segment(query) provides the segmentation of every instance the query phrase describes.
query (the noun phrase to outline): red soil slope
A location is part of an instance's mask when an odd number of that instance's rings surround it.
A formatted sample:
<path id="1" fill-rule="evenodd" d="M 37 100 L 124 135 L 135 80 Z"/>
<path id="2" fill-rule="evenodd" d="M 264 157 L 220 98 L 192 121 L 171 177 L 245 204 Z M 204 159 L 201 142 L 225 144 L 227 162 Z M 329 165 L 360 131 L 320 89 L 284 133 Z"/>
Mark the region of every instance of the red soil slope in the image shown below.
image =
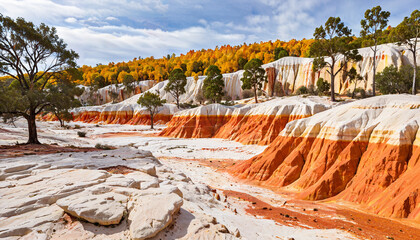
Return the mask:
<path id="1" fill-rule="evenodd" d="M 279 187 L 287 186 L 300 192 L 299 197 L 303 199 L 314 200 L 319 200 L 328 198 L 339 199 L 360 204 L 367 209 L 382 216 L 405 218 L 420 220 L 420 131 L 418 131 L 420 122 L 420 97 L 407 95 L 390 95 L 376 97 L 342 105 L 311 117 L 290 123 L 263 153 L 249 160 L 231 167 L 228 171 L 238 177 L 257 181 L 264 185 Z"/>
<path id="2" fill-rule="evenodd" d="M 266 145 L 272 142 L 278 135 L 288 122 L 298 119 L 304 118 L 325 110 L 331 107 L 323 98 L 315 97 L 301 98 L 303 97 L 290 97 L 286 98 L 276 99 L 259 104 L 247 105 L 240 107 L 227 107 L 219 104 L 215 104 L 204 106 L 194 109 L 184 111 L 177 113 L 167 125 L 167 128 L 160 133 L 160 136 L 165 136 L 181 138 L 208 138 L 212 137 L 233 140 L 246 144 L 253 144 Z"/>

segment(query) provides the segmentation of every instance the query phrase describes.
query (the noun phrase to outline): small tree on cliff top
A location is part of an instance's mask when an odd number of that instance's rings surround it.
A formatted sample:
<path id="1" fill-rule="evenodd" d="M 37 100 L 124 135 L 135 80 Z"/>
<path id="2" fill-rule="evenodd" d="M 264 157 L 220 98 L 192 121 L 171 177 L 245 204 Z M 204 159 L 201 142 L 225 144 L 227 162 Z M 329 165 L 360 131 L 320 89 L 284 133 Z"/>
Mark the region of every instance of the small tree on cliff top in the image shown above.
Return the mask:
<path id="1" fill-rule="evenodd" d="M 376 71 L 376 56 L 378 49 L 377 50 L 378 41 L 382 34 L 383 29 L 387 28 L 388 18 L 391 12 L 386 11 L 382 11 L 381 6 L 377 6 L 370 9 L 366 10 L 365 15 L 365 19 L 361 19 L 361 25 L 362 29 L 360 33 L 361 37 L 362 37 L 368 40 L 370 48 L 374 52 L 373 59 L 373 75 L 372 92 L 375 97 L 376 87 L 375 79 Z M 354 90 L 353 93 L 354 96 Z"/>
<path id="2" fill-rule="evenodd" d="M 257 91 L 262 89 L 263 85 L 263 84 L 267 82 L 267 78 L 265 74 L 265 70 L 262 68 L 262 64 L 263 64 L 261 60 L 257 58 L 256 58 L 251 60 L 246 64 L 245 64 L 243 76 L 241 79 L 242 83 L 243 81 L 242 88 L 243 89 L 253 89 L 254 92 L 255 102 L 258 103 L 258 100 Z"/>
<path id="3" fill-rule="evenodd" d="M 9 76 L 17 82 L 16 87 L 3 86 L 0 90 L 0 113 L 3 117 L 12 116 L 22 116 L 27 120 L 29 136 L 27 144 L 39 144 L 37 133 L 35 117 L 51 104 L 48 97 L 50 93 L 46 89 L 48 83 L 65 69 L 76 67 L 75 59 L 79 56 L 73 51 L 67 49 L 67 45 L 57 36 L 55 28 L 51 28 L 43 24 L 36 26 L 31 22 L 27 22 L 23 18 L 11 19 L 0 14 L 0 74 Z"/>
<path id="4" fill-rule="evenodd" d="M 164 103 L 166 103 L 166 100 L 160 98 L 159 94 L 155 93 L 147 92 L 140 96 L 137 103 L 144 107 L 149 111 L 151 120 L 151 129 L 153 129 L 154 123 L 154 117 L 159 111 L 159 107 L 163 106 Z"/>
<path id="5" fill-rule="evenodd" d="M 169 81 L 167 85 L 166 85 L 164 89 L 165 91 L 170 93 L 176 100 L 177 106 L 179 109 L 179 97 L 186 92 L 185 87 L 187 83 L 186 77 L 184 73 L 181 68 L 176 68 L 170 73 L 169 77 Z"/>
<path id="6" fill-rule="evenodd" d="M 204 96 L 206 99 L 210 99 L 213 103 L 220 102 L 222 98 L 224 95 L 223 89 L 225 85 L 224 82 L 223 77 L 220 70 L 217 66 L 214 65 L 210 65 L 206 72 L 207 77 L 204 79 L 203 86 L 203 90 Z"/>
<path id="7" fill-rule="evenodd" d="M 393 30 L 391 34 L 394 39 L 397 40 L 399 45 L 404 45 L 412 53 L 413 59 L 413 65 L 412 88 L 412 95 L 417 93 L 416 85 L 417 67 L 417 58 L 416 60 L 417 53 L 420 49 L 420 10 L 414 10 L 409 17 L 405 17 L 402 23 L 401 23 L 395 28 Z"/>
<path id="8" fill-rule="evenodd" d="M 323 26 L 316 28 L 314 35 L 315 41 L 310 48 L 311 55 L 315 57 L 313 64 L 313 69 L 317 71 L 327 66 L 330 68 L 326 70 L 330 74 L 331 82 L 331 100 L 335 101 L 334 82 L 335 76 L 346 66 L 343 63 L 335 72 L 335 66 L 338 60 L 340 54 L 344 56 L 344 62 L 348 60 L 355 60 L 357 61 L 361 59 L 357 49 L 350 51 L 351 47 L 350 42 L 352 39 L 350 36 L 351 30 L 342 23 L 340 17 L 330 17 Z M 325 57 L 329 57 L 332 61 L 325 61 Z"/>

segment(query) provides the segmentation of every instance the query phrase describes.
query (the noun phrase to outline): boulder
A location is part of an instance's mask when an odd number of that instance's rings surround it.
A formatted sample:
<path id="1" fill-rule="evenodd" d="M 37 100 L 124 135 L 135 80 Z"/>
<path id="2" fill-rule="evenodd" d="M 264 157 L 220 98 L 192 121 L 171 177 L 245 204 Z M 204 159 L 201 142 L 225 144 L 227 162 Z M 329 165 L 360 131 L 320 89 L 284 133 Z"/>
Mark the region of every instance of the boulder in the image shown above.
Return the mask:
<path id="1" fill-rule="evenodd" d="M 174 193 L 164 194 L 140 196 L 134 196 L 128 203 L 129 214 L 128 219 L 129 223 L 130 235 L 132 239 L 139 240 L 150 238 L 154 236 L 169 225 L 173 219 L 173 215 L 178 212 L 183 203 L 183 199 L 178 195 Z"/>

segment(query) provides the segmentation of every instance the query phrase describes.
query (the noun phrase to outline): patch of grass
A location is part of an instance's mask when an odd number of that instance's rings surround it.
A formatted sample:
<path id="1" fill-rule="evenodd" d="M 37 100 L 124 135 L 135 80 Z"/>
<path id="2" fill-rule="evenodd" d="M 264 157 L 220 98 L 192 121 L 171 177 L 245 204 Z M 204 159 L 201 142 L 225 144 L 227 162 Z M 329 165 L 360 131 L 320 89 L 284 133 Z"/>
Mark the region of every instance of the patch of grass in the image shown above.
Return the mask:
<path id="1" fill-rule="evenodd" d="M 81 126 L 76 124 L 74 127 L 74 129 L 81 129 Z"/>
<path id="2" fill-rule="evenodd" d="M 79 137 L 86 137 L 86 135 L 87 133 L 83 131 L 78 131 L 77 134 Z"/>

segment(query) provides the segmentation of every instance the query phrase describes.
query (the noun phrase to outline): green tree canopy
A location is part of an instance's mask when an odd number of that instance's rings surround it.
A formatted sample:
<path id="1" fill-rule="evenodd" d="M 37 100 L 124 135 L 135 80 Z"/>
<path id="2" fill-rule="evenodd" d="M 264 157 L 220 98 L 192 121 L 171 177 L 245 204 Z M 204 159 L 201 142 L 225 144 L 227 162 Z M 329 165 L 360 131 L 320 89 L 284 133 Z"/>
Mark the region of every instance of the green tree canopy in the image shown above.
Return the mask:
<path id="1" fill-rule="evenodd" d="M 93 82 L 92 85 L 95 90 L 97 90 L 104 87 L 108 85 L 108 84 L 106 80 L 102 75 L 97 75 L 99 76 L 95 77 Z"/>
<path id="2" fill-rule="evenodd" d="M 244 69 L 245 64 L 248 62 L 247 59 L 246 59 L 241 56 L 240 58 L 239 56 L 238 63 L 238 69 L 240 70 Z"/>
<path id="3" fill-rule="evenodd" d="M 311 45 L 310 50 L 311 55 L 315 57 L 313 64 L 313 69 L 317 71 L 327 66 L 328 67 L 327 71 L 330 75 L 331 79 L 330 86 L 331 84 L 331 100 L 335 102 L 334 82 L 335 76 L 342 70 L 345 65 L 341 64 L 339 68 L 335 71 L 335 66 L 339 58 L 340 54 L 344 56 L 344 63 L 348 60 L 353 60 L 357 61 L 361 59 L 357 49 L 352 50 L 351 42 L 352 38 L 350 36 L 352 31 L 347 27 L 346 27 L 339 17 L 330 17 L 326 22 L 324 26 L 321 26 L 315 29 L 314 35 L 315 39 L 314 43 Z M 325 61 L 326 56 L 330 58 L 330 61 Z"/>
<path id="4" fill-rule="evenodd" d="M 204 96 L 206 99 L 210 99 L 213 103 L 221 101 L 224 94 L 223 90 L 225 85 L 224 82 L 223 77 L 220 70 L 217 66 L 213 65 L 210 65 L 206 72 L 207 77 L 204 79 L 203 86 L 203 90 Z"/>
<path id="5" fill-rule="evenodd" d="M 373 59 L 373 77 L 372 90 L 374 97 L 376 93 L 376 83 L 375 79 L 377 63 L 376 57 L 378 49 L 377 48 L 378 42 L 382 35 L 382 31 L 387 27 L 388 19 L 391 13 L 387 11 L 382 11 L 381 6 L 377 6 L 370 9 L 366 10 L 365 14 L 365 18 L 361 20 L 361 25 L 362 29 L 360 33 L 362 38 L 366 39 L 365 43 L 369 43 L 369 48 L 374 52 Z M 354 96 L 354 90 L 353 93 Z"/>
<path id="6" fill-rule="evenodd" d="M 170 73 L 169 77 L 169 81 L 167 85 L 166 85 L 164 89 L 165 91 L 170 93 L 175 99 L 177 104 L 178 109 L 179 107 L 179 97 L 186 92 L 185 87 L 187 83 L 186 77 L 184 73 L 181 68 L 176 68 Z"/>
<path id="7" fill-rule="evenodd" d="M 281 47 L 278 47 L 274 49 L 274 56 L 275 60 L 277 60 L 284 57 L 289 56 L 289 52 L 285 49 Z"/>
<path id="8" fill-rule="evenodd" d="M 245 72 L 244 70 L 243 76 L 241 79 L 242 83 L 243 81 L 242 88 L 243 89 L 253 89 L 254 92 L 255 102 L 258 103 L 258 99 L 257 92 L 258 90 L 262 90 L 263 84 L 267 82 L 267 78 L 265 74 L 265 70 L 262 67 L 263 62 L 259 59 L 258 58 L 254 58 L 247 63 L 244 68 Z"/>
<path id="9" fill-rule="evenodd" d="M 397 41 L 399 45 L 403 45 L 412 53 L 413 59 L 413 64 L 412 87 L 412 95 L 417 93 L 416 85 L 417 86 L 416 82 L 417 70 L 417 58 L 416 60 L 417 53 L 420 49 L 420 10 L 414 10 L 409 17 L 405 17 L 403 21 L 391 32 L 391 38 Z"/>
<path id="10" fill-rule="evenodd" d="M 349 70 L 348 75 L 350 82 L 354 83 L 354 88 L 352 94 L 352 98 L 354 98 L 358 82 L 364 80 L 364 79 L 361 75 L 357 73 L 357 70 L 353 67 Z"/>
<path id="11" fill-rule="evenodd" d="M 46 86 L 50 83 L 53 78 L 58 79 L 63 70 L 76 67 L 75 59 L 79 56 L 72 50 L 68 50 L 66 45 L 63 40 L 58 37 L 56 29 L 43 24 L 36 26 L 31 22 L 26 21 L 22 18 L 13 19 L 0 15 L 0 74 L 9 76 L 14 79 L 18 83 L 16 88 L 3 85 L 0 91 L 0 113 L 3 117 L 12 116 L 22 116 L 27 120 L 29 136 L 28 144 L 39 144 L 37 133 L 35 116 L 40 113 L 48 106 L 52 104 L 49 100 L 50 92 L 46 91 Z"/>
<path id="12" fill-rule="evenodd" d="M 83 93 L 84 89 L 79 88 L 65 76 L 58 79 L 54 84 L 50 84 L 47 86 L 48 92 L 47 99 L 50 104 L 45 107 L 44 112 L 50 112 L 56 116 L 60 123 L 61 127 L 64 127 L 64 121 L 69 121 L 73 120 L 73 117 L 69 110 L 73 108 L 80 107 L 81 105 L 80 101 L 75 97 L 79 97 Z"/>
<path id="13" fill-rule="evenodd" d="M 411 89 L 411 77 L 413 73 L 413 68 L 408 65 L 402 65 L 399 70 L 394 66 L 390 66 L 386 67 L 383 71 L 377 74 L 377 83 L 379 91 L 383 94 L 394 94 L 409 93 Z M 417 75 L 417 82 L 419 82 L 419 78 Z"/>
<path id="14" fill-rule="evenodd" d="M 123 84 L 125 87 L 126 92 L 129 94 L 133 93 L 135 89 L 134 82 L 135 84 L 135 80 L 134 77 L 130 74 L 126 74 L 123 78 Z"/>
<path id="15" fill-rule="evenodd" d="M 164 103 L 166 103 L 166 100 L 160 98 L 159 94 L 155 93 L 153 93 L 149 91 L 140 96 L 137 102 L 139 104 L 143 107 L 147 108 L 150 114 L 151 122 L 151 129 L 155 128 L 154 127 L 154 117 L 159 111 L 159 107 L 163 106 Z"/>

